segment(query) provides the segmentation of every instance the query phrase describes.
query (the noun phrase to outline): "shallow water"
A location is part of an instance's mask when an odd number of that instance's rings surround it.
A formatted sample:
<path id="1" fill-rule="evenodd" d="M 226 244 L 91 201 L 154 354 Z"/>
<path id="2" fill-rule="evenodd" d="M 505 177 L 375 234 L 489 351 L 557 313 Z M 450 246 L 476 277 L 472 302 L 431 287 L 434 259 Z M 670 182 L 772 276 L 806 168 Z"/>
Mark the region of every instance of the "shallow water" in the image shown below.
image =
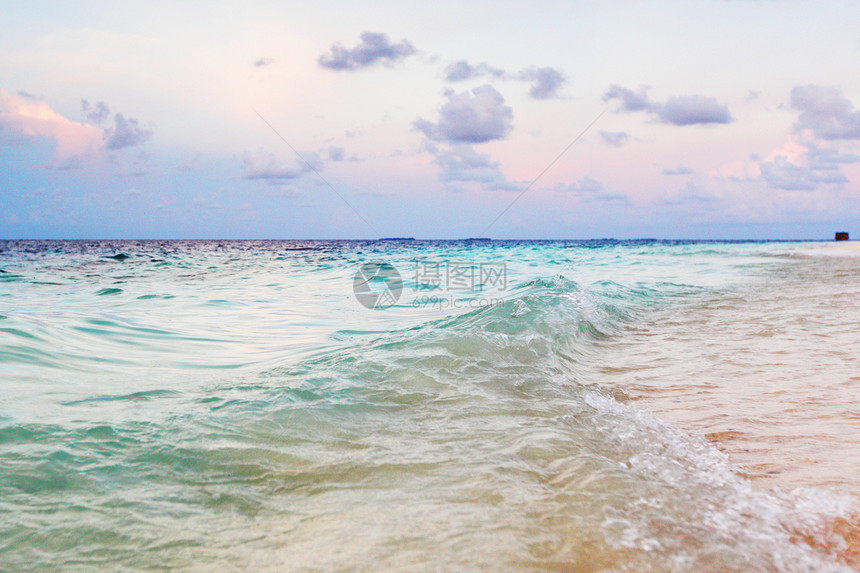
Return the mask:
<path id="1" fill-rule="evenodd" d="M 0 569 L 354 570 L 715 571 L 844 571 L 846 523 L 857 522 L 857 392 L 858 258 L 840 257 L 829 245 L 780 243 L 542 242 L 56 242 L 0 243 Z M 397 304 L 384 310 L 366 310 L 353 295 L 354 274 L 368 261 L 389 261 L 406 281 Z M 504 267 L 504 283 L 456 282 L 452 268 Z M 440 289 L 421 289 L 428 263 L 441 263 Z"/>
<path id="2" fill-rule="evenodd" d="M 760 279 L 718 295 L 694 296 L 685 304 L 662 309 L 628 333 L 623 342 L 613 345 L 613 366 L 604 369 L 613 386 L 638 401 L 637 405 L 685 428 L 691 428 L 717 443 L 750 477 L 785 488 L 825 485 L 860 497 L 860 347 L 860 258 L 827 245 L 794 253 L 792 261 L 773 270 Z"/>

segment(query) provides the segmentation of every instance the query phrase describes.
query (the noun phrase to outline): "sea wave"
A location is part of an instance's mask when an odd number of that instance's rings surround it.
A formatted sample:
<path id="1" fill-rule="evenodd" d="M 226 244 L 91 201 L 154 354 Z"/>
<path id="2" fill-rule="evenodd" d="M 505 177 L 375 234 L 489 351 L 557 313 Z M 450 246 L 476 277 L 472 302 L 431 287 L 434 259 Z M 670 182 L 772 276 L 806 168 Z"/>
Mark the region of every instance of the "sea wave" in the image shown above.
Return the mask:
<path id="1" fill-rule="evenodd" d="M 838 559 L 847 546 L 841 525 L 858 519 L 853 500 L 815 487 L 786 491 L 764 489 L 747 480 L 711 442 L 657 419 L 607 382 L 606 371 L 619 367 L 617 347 L 662 311 L 693 300 L 717 304 L 739 274 L 761 269 L 761 254 L 746 247 L 677 245 L 703 273 L 670 271 L 660 244 L 591 246 L 574 265 L 567 246 L 504 245 L 526 262 L 510 271 L 512 282 L 498 303 L 461 312 L 408 314 L 408 307 L 368 312 L 331 285 L 348 284 L 350 266 L 385 254 L 402 263 L 419 254 L 461 256 L 470 246 L 347 244 L 76 244 L 54 257 L 35 250 L 3 261 L 15 273 L 58 279 L 59 286 L 18 287 L 0 325 L 0 354 L 6 404 L 0 412 L 0 512 L 13 517 L 0 523 L 0 565 L 11 570 L 73 568 L 319 570 L 847 571 Z M 494 246 L 480 243 L 489 255 L 501 257 Z M 24 288 L 38 288 L 46 303 Z M 295 294 L 303 280 L 314 286 Z"/>

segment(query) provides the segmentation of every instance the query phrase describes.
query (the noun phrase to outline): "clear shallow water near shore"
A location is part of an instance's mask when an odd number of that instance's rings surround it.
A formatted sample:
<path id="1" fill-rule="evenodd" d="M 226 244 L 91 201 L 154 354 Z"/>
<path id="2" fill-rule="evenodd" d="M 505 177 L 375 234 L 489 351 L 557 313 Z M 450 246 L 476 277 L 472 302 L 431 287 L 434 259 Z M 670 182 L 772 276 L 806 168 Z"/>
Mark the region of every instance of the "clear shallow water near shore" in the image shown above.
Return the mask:
<path id="1" fill-rule="evenodd" d="M 841 571 L 856 510 L 860 469 L 860 378 L 856 375 L 860 324 L 860 260 L 851 249 L 812 243 L 512 242 L 0 242 L 0 570 L 174 569 L 179 570 Z M 368 261 L 388 261 L 406 280 L 397 304 L 384 310 L 367 310 L 355 299 L 352 277 Z M 417 262 L 504 266 L 505 284 L 419 290 Z"/>

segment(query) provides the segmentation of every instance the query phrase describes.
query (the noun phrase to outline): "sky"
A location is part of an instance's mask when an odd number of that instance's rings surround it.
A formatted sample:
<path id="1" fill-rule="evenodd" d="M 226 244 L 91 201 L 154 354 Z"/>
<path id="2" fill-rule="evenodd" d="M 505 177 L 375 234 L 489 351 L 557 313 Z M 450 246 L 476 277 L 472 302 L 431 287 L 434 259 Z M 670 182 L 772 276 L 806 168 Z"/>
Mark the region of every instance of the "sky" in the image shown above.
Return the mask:
<path id="1" fill-rule="evenodd" d="M 0 238 L 321 238 L 334 239 L 378 237 L 540 239 L 635 238 L 698 239 L 832 239 L 836 230 L 860 234 L 860 7 L 856 2 L 809 3 L 790 0 L 614 1 L 403 1 L 386 6 L 377 2 L 132 2 L 0 2 Z"/>

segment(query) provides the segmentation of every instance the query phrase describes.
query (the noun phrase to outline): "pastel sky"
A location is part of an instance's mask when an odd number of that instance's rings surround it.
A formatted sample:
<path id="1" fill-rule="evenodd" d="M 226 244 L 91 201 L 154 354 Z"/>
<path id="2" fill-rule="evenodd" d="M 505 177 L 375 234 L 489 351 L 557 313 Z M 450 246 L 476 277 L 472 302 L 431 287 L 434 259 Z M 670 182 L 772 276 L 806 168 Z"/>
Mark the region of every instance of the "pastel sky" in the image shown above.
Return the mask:
<path id="1" fill-rule="evenodd" d="M 0 2 L 0 238 L 368 238 L 398 236 L 425 238 L 596 238 L 825 239 L 842 230 L 860 234 L 860 5 L 845 0 L 814 3 L 786 0 L 450 2 L 396 2 Z"/>

